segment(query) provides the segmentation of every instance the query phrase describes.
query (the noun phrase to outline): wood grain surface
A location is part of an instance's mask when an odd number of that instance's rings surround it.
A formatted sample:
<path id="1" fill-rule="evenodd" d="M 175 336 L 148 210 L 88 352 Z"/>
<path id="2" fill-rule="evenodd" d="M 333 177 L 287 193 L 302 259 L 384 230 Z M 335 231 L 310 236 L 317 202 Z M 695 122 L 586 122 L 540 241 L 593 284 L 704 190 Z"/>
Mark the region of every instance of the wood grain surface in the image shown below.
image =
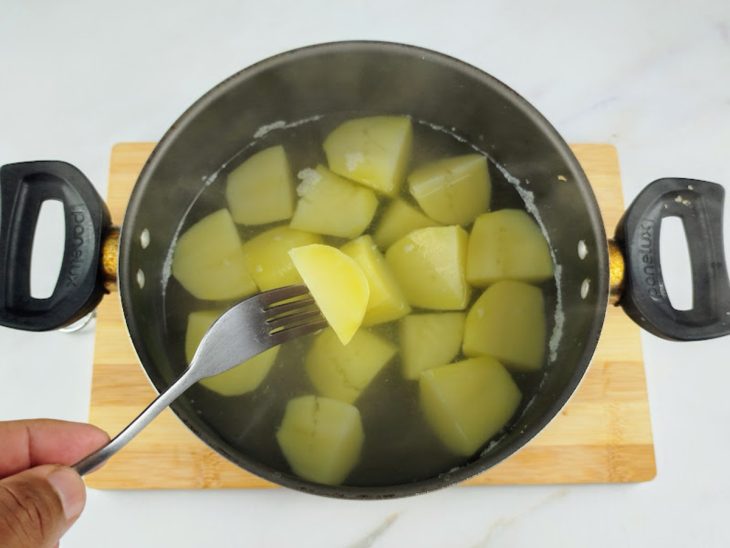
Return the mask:
<path id="1" fill-rule="evenodd" d="M 518 453 L 486 472 L 467 481 L 463 485 L 638 482 L 653 479 L 656 470 L 639 330 L 618 308 L 610 307 L 597 351 L 585 378 L 567 406 L 540 434 Z M 132 442 L 102 468 L 88 477 L 89 486 L 102 489 L 194 488 L 249 488 L 272 487 L 269 483 L 239 468 L 212 451 L 184 426 L 171 411 L 166 410 Z M 140 366 L 124 324 L 118 294 L 113 293 L 104 299 L 98 310 L 91 400 L 90 421 L 114 435 L 142 410 L 156 395 Z M 586 144 L 572 146 L 593 186 L 604 216 L 607 231 L 610 235 L 624 209 L 617 154 L 613 146 Z M 108 202 L 115 223 L 121 224 L 129 194 L 145 161 L 154 147 L 154 143 L 120 143 L 112 149 Z"/>

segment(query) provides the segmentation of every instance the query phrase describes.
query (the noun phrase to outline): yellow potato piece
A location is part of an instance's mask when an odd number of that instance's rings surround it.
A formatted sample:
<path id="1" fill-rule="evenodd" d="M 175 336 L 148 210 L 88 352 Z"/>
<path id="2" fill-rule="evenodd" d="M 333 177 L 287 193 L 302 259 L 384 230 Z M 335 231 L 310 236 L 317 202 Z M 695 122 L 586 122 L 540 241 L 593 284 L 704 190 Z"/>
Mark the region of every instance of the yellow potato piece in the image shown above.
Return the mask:
<path id="1" fill-rule="evenodd" d="M 346 121 L 330 133 L 325 140 L 323 145 L 330 169 L 334 172 L 390 196 L 397 195 L 403 180 L 410 156 L 412 141 L 412 130 L 410 117 L 402 116 L 377 116 Z"/>
<path id="2" fill-rule="evenodd" d="M 358 463 L 364 439 L 364 434 L 360 414 L 357 408 L 349 404 L 327 398 L 309 395 L 290 400 L 287 404 L 282 422 L 276 434 L 277 441 L 287 461 L 294 472 L 303 479 L 327 485 L 337 485 L 343 483 L 350 472 Z"/>
<path id="3" fill-rule="evenodd" d="M 346 238 L 354 238 L 362 234 L 370 224 L 377 208 L 378 201 L 373 191 L 342 178 L 321 165 L 314 169 L 303 170 L 299 175 L 303 182 L 296 188 L 299 198 L 294 215 L 290 223 L 291 228 L 314 233 Z"/>
<path id="4" fill-rule="evenodd" d="M 374 233 L 373 238 L 376 243 L 381 249 L 385 250 L 396 241 L 416 229 L 437 226 L 437 223 L 422 213 L 416 208 L 401 200 L 394 200 L 388 205 L 383 214 Z"/>
<path id="5" fill-rule="evenodd" d="M 487 167 L 487 158 L 479 154 L 470 154 L 436 161 L 418 168 L 408 176 L 409 190 L 425 213 L 433 219 L 443 224 L 453 224 L 468 225 L 480 214 L 486 211 L 489 207 L 491 192 L 491 183 Z"/>
<path id="6" fill-rule="evenodd" d="M 393 344 L 367 330 L 359 330 L 347 345 L 343 345 L 331 329 L 326 329 L 316 337 L 305 359 L 305 369 L 311 382 L 319 394 L 353 404 L 381 370 L 393 357 L 397 350 Z"/>
<path id="7" fill-rule="evenodd" d="M 400 321 L 399 328 L 399 336 L 402 358 L 402 373 L 404 378 L 412 380 L 418 379 L 421 373 L 430 368 L 450 363 L 461 350 L 463 340 L 465 313 L 438 313 L 411 315 L 407 316 Z"/>
<path id="8" fill-rule="evenodd" d="M 475 286 L 484 287 L 498 281 L 508 279 L 529 282 L 540 282 L 553 276 L 553 264 L 548 245 L 536 222 L 523 210 L 506 209 L 480 215 L 475 222 L 470 235 L 467 257 L 467 280 Z"/>
<path id="9" fill-rule="evenodd" d="M 543 365 L 546 339 L 546 332 L 544 302 L 542 292 L 538 288 L 521 282 L 503 281 L 490 286 L 477 300 L 469 311 L 466 318 L 463 349 L 464 353 L 469 356 L 487 355 L 492 356 L 514 371 L 532 371 L 540 369 Z"/>
<path id="10" fill-rule="evenodd" d="M 259 225 L 291 218 L 294 206 L 294 187 L 289 165 L 283 146 L 273 146 L 257 153 L 250 157 L 227 176 L 226 196 L 233 220 L 237 223 L 249 225 Z"/>
<path id="11" fill-rule="evenodd" d="M 296 270 L 289 256 L 288 251 L 296 247 L 322 242 L 321 236 L 310 233 L 292 229 L 287 226 L 281 226 L 266 231 L 254 237 L 242 246 L 246 266 L 249 273 L 261 291 L 302 283 L 301 277 Z"/>
<path id="12" fill-rule="evenodd" d="M 197 222 L 185 231 L 178 240 L 174 252 L 172 267 L 172 274 L 188 292 L 198 299 L 211 300 L 226 300 L 248 296 L 256 292 L 257 288 L 246 268 L 240 240 L 236 227 L 227 209 L 221 209 Z"/>
<path id="13" fill-rule="evenodd" d="M 419 385 L 420 403 L 428 423 L 445 446 L 454 453 L 463 456 L 472 455 L 507 424 L 519 406 L 522 394 L 510 375 L 498 361 L 488 357 L 480 357 L 430 369 L 421 374 Z"/>
<path id="14" fill-rule="evenodd" d="M 465 280 L 467 233 L 457 225 L 447 227 L 432 227 L 415 230 L 392 245 L 386 253 L 386 260 L 393 272 L 410 305 L 416 307 L 439 310 L 462 310 L 467 306 L 471 290 Z"/>
<path id="15" fill-rule="evenodd" d="M 203 386 L 224 396 L 232 396 L 244 394 L 255 390 L 263 381 L 268 374 L 278 354 L 279 346 L 276 346 L 258 355 L 223 373 L 199 381 Z M 188 316 L 185 344 L 186 358 L 189 364 L 204 335 L 213 323 L 217 319 L 223 314 L 224 310 L 195 311 Z"/>
<path id="16" fill-rule="evenodd" d="M 367 308 L 363 321 L 363 326 L 370 326 L 395 320 L 409 314 L 411 310 L 386 261 L 369 235 L 365 235 L 346 244 L 340 248 L 342 252 L 354 259 L 367 278 L 370 292 Z"/>
<path id="17" fill-rule="evenodd" d="M 370 293 L 367 278 L 355 261 L 336 248 L 319 243 L 291 249 L 289 253 L 295 267 L 304 281 L 323 315 L 343 344 L 348 343 L 362 323 L 367 307 Z"/>

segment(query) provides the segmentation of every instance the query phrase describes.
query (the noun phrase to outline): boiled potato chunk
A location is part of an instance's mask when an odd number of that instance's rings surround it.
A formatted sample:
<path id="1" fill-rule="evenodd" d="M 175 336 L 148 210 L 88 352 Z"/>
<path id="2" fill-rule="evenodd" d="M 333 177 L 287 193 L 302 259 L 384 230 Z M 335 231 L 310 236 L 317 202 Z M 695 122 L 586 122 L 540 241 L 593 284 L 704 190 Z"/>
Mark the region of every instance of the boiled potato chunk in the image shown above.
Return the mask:
<path id="1" fill-rule="evenodd" d="M 198 299 L 211 300 L 225 300 L 244 297 L 256 293 L 257 287 L 246 268 L 240 240 L 236 227 L 227 209 L 221 209 L 197 222 L 185 231 L 178 240 L 174 253 L 172 265 L 172 274 L 188 292 Z"/>
<path id="2" fill-rule="evenodd" d="M 294 205 L 294 184 L 286 154 L 282 146 L 273 146 L 257 153 L 250 157 L 228 175 L 226 189 L 226 198 L 234 221 L 239 224 L 254 225 L 264 224 L 291 218 Z"/>
<path id="3" fill-rule="evenodd" d="M 409 314 L 411 310 L 386 261 L 369 235 L 365 235 L 342 246 L 341 251 L 355 260 L 367 278 L 370 291 L 369 300 L 363 322 L 364 327 L 395 320 Z"/>
<path id="4" fill-rule="evenodd" d="M 403 200 L 394 200 L 388 206 L 383 213 L 373 236 L 374 241 L 381 249 L 385 250 L 396 241 L 416 229 L 429 227 L 438 225 L 437 223 Z"/>
<path id="5" fill-rule="evenodd" d="M 279 347 L 275 346 L 229 370 L 214 376 L 203 379 L 199 381 L 203 386 L 224 396 L 232 396 L 244 394 L 255 390 L 263 381 L 269 372 L 278 354 Z M 209 311 L 200 311 L 191 313 L 188 317 L 185 345 L 186 359 L 190 363 L 204 335 L 213 323 L 217 319 L 223 314 L 224 310 L 213 310 Z"/>
<path id="6" fill-rule="evenodd" d="M 323 166 L 317 166 L 315 170 L 307 169 L 299 173 L 302 182 L 297 188 L 299 198 L 294 215 L 290 223 L 291 228 L 314 233 L 347 238 L 354 238 L 360 235 L 370 224 L 377 208 L 378 202 L 373 191 L 339 177 Z"/>
<path id="7" fill-rule="evenodd" d="M 469 154 L 435 161 L 420 167 L 408 176 L 409 190 L 425 213 L 433 219 L 443 224 L 453 224 L 468 225 L 480 214 L 487 211 L 490 202 L 491 186 L 486 157 L 479 154 Z"/>
<path id="8" fill-rule="evenodd" d="M 359 460 L 364 438 L 364 434 L 360 413 L 356 407 L 341 401 L 310 395 L 290 400 L 287 404 L 282 422 L 276 434 L 277 441 L 287 461 L 294 472 L 303 479 L 327 485 L 337 485 L 342 483 Z"/>
<path id="9" fill-rule="evenodd" d="M 295 269 L 288 252 L 295 247 L 322 242 L 321 236 L 293 229 L 286 226 L 271 229 L 256 236 L 247 242 L 242 247 L 247 268 L 249 273 L 261 291 L 302 283 L 301 277 Z"/>
<path id="10" fill-rule="evenodd" d="M 410 305 L 423 308 L 439 310 L 463 310 L 468 302 L 471 290 L 465 280 L 467 233 L 457 225 L 448 227 L 432 227 L 415 230 L 392 245 L 386 253 L 386 259 L 394 274 Z"/>
<path id="11" fill-rule="evenodd" d="M 480 215 L 475 221 L 470 237 L 467 256 L 467 280 L 473 285 L 484 287 L 498 281 L 508 279 L 530 282 L 540 282 L 553 276 L 553 264 L 548 245 L 536 222 L 523 210 L 506 209 Z"/>
<path id="12" fill-rule="evenodd" d="M 489 357 L 479 357 L 430 369 L 421 374 L 419 384 L 420 403 L 427 421 L 435 433 L 447 448 L 457 455 L 470 456 L 506 425 L 519 406 L 522 396 L 511 376 L 499 362 Z"/>
<path id="13" fill-rule="evenodd" d="M 294 265 L 308 288 L 324 317 L 344 345 L 348 343 L 362 323 L 368 304 L 370 292 L 366 276 L 355 261 L 336 248 L 320 244 L 313 244 L 295 248 L 288 252 Z"/>
<path id="14" fill-rule="evenodd" d="M 538 288 L 521 282 L 511 281 L 502 281 L 490 286 L 477 300 L 469 311 L 466 318 L 463 349 L 464 353 L 469 356 L 490 355 L 514 371 L 533 371 L 541 368 L 544 357 L 546 333 L 544 302 L 542 292 Z"/>
<path id="15" fill-rule="evenodd" d="M 347 345 L 343 345 L 331 329 L 326 329 L 317 336 L 305 359 L 305 369 L 312 384 L 321 395 L 353 404 L 384 366 L 392 359 L 396 352 L 396 346 L 367 330 L 359 330 Z"/>
<path id="16" fill-rule="evenodd" d="M 411 120 L 405 116 L 376 116 L 346 121 L 330 133 L 324 141 L 324 148 L 330 169 L 334 172 L 390 196 L 396 195 L 402 183 L 410 156 L 412 141 Z"/>
<path id="17" fill-rule="evenodd" d="M 463 338 L 465 314 L 461 313 L 444 313 L 438 313 L 411 315 L 407 316 L 400 321 L 399 328 L 399 335 L 402 357 L 402 371 L 404 378 L 412 380 L 418 379 L 421 373 L 430 368 L 450 363 L 454 359 L 461 349 Z"/>

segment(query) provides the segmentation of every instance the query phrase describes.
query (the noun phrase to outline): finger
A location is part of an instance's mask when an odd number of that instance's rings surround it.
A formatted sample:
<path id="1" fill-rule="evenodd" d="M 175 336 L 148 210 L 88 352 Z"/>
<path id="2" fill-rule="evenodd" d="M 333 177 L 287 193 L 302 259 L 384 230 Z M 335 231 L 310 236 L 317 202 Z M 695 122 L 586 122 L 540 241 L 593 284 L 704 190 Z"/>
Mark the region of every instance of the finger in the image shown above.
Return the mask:
<path id="1" fill-rule="evenodd" d="M 71 465 L 109 441 L 109 436 L 104 432 L 93 425 L 45 419 L 27 420 L 0 422 L 0 438 L 3 447 L 0 453 L 0 478 L 43 464 L 60 464 Z"/>
<path id="2" fill-rule="evenodd" d="M 81 477 L 71 468 L 47 465 L 28 470 L 7 478 L 0 480 L 0 546 L 11 548 L 33 546 L 48 547 L 55 546 L 63 534 L 81 513 L 85 504 L 85 488 Z"/>

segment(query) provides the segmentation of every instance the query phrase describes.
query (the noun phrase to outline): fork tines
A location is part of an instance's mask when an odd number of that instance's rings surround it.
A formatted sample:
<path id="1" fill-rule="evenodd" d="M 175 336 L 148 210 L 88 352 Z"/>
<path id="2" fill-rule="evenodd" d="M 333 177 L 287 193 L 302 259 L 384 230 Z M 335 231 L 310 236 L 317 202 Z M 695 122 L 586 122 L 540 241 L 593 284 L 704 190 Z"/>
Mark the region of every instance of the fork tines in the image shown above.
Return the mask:
<path id="1" fill-rule="evenodd" d="M 302 296 L 309 296 L 309 289 L 304 285 L 291 285 L 266 291 L 258 295 L 259 302 L 264 305 L 264 309 L 266 310 L 284 301 Z"/>
<path id="2" fill-rule="evenodd" d="M 312 297 L 305 286 L 289 286 L 267 292 L 263 303 L 266 322 L 270 335 L 285 340 L 321 329 L 327 325 Z"/>

